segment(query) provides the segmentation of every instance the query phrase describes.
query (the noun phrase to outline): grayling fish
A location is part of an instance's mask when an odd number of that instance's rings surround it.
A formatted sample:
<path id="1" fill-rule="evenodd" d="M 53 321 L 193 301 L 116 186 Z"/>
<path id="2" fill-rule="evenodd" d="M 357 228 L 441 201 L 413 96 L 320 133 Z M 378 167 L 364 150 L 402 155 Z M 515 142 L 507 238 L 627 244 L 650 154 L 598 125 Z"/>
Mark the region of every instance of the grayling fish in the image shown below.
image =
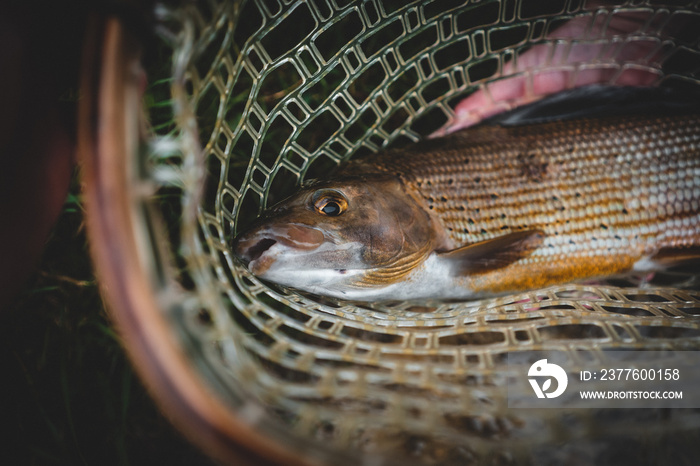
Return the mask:
<path id="1" fill-rule="evenodd" d="M 477 298 L 620 273 L 631 270 L 658 270 L 683 260 L 697 257 L 700 249 L 700 99 L 669 90 L 594 86 L 566 92 L 497 116 L 479 125 L 444 137 L 354 160 L 326 180 L 317 181 L 270 209 L 249 230 L 236 237 L 233 249 L 254 274 L 264 279 L 317 294 L 357 300 L 432 298 Z"/>

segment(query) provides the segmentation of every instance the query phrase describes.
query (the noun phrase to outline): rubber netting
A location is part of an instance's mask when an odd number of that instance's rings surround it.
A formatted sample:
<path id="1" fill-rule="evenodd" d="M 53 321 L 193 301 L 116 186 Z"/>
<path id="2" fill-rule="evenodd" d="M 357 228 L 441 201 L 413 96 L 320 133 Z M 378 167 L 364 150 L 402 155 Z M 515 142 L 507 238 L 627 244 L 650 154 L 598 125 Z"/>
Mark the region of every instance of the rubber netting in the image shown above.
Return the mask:
<path id="1" fill-rule="evenodd" d="M 506 404 L 507 353 L 554 349 L 564 351 L 574 368 L 581 360 L 599 357 L 608 349 L 700 349 L 700 285 L 692 269 L 680 269 L 649 277 L 629 275 L 593 285 L 569 285 L 477 302 L 394 302 L 370 305 L 315 298 L 263 283 L 246 271 L 229 250 L 233 236 L 264 209 L 292 192 L 304 180 L 320 176 L 352 156 L 418 140 L 452 122 L 455 103 L 479 88 L 488 92 L 501 79 L 518 75 L 528 84 L 540 74 L 567 70 L 569 88 L 578 85 L 589 73 L 604 72 L 608 83 L 623 83 L 630 73 L 646 72 L 652 84 L 696 87 L 700 65 L 698 5 L 694 2 L 616 1 L 613 6 L 574 0 L 391 1 L 315 0 L 305 1 L 253 0 L 246 2 L 205 2 L 176 9 L 159 9 L 161 34 L 173 48 L 171 94 L 174 123 L 169 133 L 152 135 L 143 175 L 161 185 L 158 204 L 166 217 L 180 219 L 165 238 L 148 228 L 162 267 L 159 293 L 163 307 L 204 378 L 237 413 L 277 441 L 317 459 L 353 464 L 361 457 L 381 461 L 473 464 L 562 463 L 574 458 L 581 464 L 624 463 L 674 451 L 697 436 L 700 416 L 696 410 L 508 410 Z M 577 38 L 557 37 L 557 28 L 576 17 L 587 25 Z M 636 18 L 639 27 L 624 33 L 606 27 L 618 14 Z M 545 47 L 547 59 L 533 65 L 519 57 L 534 47 Z M 599 52 L 577 63 L 576 48 L 596 46 Z M 628 59 L 624 49 L 642 44 L 650 52 Z M 624 461 L 609 451 L 626 451 Z"/>

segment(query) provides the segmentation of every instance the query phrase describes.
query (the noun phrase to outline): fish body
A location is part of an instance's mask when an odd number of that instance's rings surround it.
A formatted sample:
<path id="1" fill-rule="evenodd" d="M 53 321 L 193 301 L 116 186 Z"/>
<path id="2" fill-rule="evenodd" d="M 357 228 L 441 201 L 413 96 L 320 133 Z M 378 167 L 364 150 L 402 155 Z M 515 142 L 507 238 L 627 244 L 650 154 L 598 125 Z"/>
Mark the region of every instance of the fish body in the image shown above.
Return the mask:
<path id="1" fill-rule="evenodd" d="M 696 255 L 700 244 L 700 105 L 657 90 L 614 90 L 604 88 L 574 92 L 504 114 L 479 126 L 462 130 L 446 137 L 352 161 L 328 179 L 314 182 L 267 212 L 252 228 L 235 239 L 234 252 L 261 278 L 318 294 L 356 300 L 433 298 L 468 299 L 508 293 L 635 270 L 657 270 L 678 259 Z M 579 104 L 590 104 L 590 110 L 581 109 Z"/>

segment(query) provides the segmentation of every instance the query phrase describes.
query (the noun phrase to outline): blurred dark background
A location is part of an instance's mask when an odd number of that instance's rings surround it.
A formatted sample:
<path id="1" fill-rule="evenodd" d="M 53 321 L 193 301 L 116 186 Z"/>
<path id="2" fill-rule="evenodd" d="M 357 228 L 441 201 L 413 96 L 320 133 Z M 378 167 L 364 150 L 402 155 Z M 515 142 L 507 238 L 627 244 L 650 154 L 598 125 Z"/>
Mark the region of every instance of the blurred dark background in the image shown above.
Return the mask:
<path id="1" fill-rule="evenodd" d="M 75 158 L 75 110 L 81 97 L 79 78 L 87 20 L 115 14 L 133 18 L 133 8 L 126 2 L 72 1 L 27 1 L 9 0 L 0 9 L 0 243 L 0 430 L 4 432 L 0 457 L 0 464 L 45 465 L 211 464 L 204 455 L 185 441 L 156 407 L 131 368 L 105 310 L 92 269 L 85 236 L 83 204 Z"/>

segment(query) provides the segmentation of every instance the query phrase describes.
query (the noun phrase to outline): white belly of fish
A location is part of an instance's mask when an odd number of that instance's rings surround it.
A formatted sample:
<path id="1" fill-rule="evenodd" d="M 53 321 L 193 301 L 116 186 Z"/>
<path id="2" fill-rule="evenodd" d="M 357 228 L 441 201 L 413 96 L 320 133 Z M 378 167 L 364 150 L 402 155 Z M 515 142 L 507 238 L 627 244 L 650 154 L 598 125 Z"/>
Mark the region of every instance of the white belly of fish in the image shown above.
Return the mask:
<path id="1" fill-rule="evenodd" d="M 425 299 L 429 298 L 438 299 L 471 299 L 477 297 L 476 293 L 469 287 L 468 277 L 454 277 L 449 262 L 432 252 L 425 261 L 414 269 L 403 280 L 382 286 L 365 286 L 357 284 L 358 280 L 366 270 L 348 270 L 343 272 L 342 277 L 344 283 L 340 283 L 341 274 L 336 270 L 297 271 L 296 281 L 302 282 L 314 275 L 316 284 L 312 286 L 304 286 L 306 290 L 316 294 L 321 294 L 347 300 L 368 301 Z M 297 283 L 296 287 L 302 288 Z"/>

